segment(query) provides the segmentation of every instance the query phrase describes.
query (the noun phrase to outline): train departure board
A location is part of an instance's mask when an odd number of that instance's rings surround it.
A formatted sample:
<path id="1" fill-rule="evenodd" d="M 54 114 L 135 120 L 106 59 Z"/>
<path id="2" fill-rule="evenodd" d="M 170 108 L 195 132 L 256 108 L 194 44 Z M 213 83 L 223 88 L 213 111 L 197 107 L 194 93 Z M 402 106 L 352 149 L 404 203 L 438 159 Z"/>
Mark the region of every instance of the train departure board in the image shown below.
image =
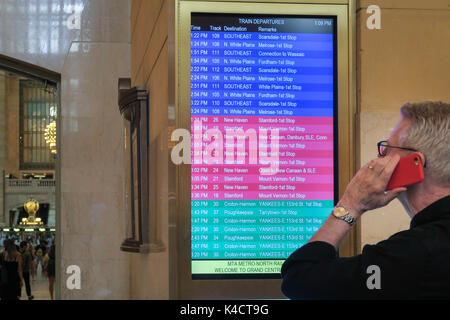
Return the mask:
<path id="1" fill-rule="evenodd" d="M 191 97 L 191 253 L 192 279 L 255 278 L 279 278 L 281 265 L 290 254 L 307 242 L 329 215 L 334 205 L 337 187 L 337 151 L 336 19 L 332 16 L 312 16 L 191 13 L 191 53 L 190 57 Z"/>

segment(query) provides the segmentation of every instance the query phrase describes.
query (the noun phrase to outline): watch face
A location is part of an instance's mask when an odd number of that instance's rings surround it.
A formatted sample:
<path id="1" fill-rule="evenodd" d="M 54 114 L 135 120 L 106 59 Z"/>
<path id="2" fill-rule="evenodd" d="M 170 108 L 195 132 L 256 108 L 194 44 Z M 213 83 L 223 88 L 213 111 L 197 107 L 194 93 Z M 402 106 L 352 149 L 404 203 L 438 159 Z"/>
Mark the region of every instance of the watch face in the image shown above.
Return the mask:
<path id="1" fill-rule="evenodd" d="M 338 207 L 334 209 L 333 214 L 337 217 L 341 217 L 345 215 L 347 211 L 345 208 L 341 207 Z"/>

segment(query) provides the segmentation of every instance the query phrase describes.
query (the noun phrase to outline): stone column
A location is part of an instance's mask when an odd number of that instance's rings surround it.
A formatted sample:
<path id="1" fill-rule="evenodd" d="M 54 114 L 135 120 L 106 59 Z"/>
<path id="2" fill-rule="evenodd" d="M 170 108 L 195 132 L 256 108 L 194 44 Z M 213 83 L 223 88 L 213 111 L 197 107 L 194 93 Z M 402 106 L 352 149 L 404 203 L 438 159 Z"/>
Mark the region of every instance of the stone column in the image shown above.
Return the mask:
<path id="1" fill-rule="evenodd" d="M 1 176 L 0 183 L 0 226 L 6 224 L 6 217 L 4 201 L 4 187 L 5 165 L 5 154 L 6 156 L 5 147 L 6 143 L 5 138 L 5 130 L 6 132 L 5 121 L 6 116 L 5 113 L 6 91 L 6 85 L 5 72 L 0 70 L 0 172 Z"/>

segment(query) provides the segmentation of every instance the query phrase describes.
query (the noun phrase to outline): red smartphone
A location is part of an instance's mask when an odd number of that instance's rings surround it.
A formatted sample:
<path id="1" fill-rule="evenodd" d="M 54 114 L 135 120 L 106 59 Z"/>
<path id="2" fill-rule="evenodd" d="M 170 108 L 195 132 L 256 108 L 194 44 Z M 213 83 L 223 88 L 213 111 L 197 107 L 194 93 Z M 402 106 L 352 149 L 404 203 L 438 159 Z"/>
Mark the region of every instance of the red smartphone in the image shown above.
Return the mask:
<path id="1" fill-rule="evenodd" d="M 420 156 L 416 153 L 411 155 L 400 159 L 393 173 L 387 186 L 386 190 L 391 190 L 395 188 L 408 186 L 422 181 L 424 178 L 423 165 Z"/>

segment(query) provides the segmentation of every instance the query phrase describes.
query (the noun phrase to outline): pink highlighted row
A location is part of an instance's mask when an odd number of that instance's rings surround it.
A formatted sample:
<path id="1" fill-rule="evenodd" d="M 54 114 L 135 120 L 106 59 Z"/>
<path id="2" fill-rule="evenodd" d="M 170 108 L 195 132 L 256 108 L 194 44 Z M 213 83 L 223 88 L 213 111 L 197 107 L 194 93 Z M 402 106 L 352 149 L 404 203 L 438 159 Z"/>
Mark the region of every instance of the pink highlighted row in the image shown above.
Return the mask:
<path id="1" fill-rule="evenodd" d="M 201 121 L 205 123 L 225 123 L 234 125 L 251 124 L 262 125 L 260 124 L 274 125 L 309 125 L 316 126 L 320 125 L 333 126 L 333 117 L 288 117 L 266 116 L 208 116 L 191 116 L 192 123 L 195 121 Z"/>
<path id="2" fill-rule="evenodd" d="M 318 192 L 299 192 L 279 191 L 273 192 L 259 191 L 261 192 L 253 191 L 244 192 L 230 191 L 231 192 L 225 191 L 210 192 L 208 191 L 192 191 L 191 194 L 191 199 L 194 200 L 264 200 L 334 200 L 334 195 L 332 191 Z"/>
<path id="3" fill-rule="evenodd" d="M 333 175 L 331 174 L 323 175 L 325 174 L 319 174 L 285 175 L 278 174 L 273 176 L 254 175 L 254 174 L 249 175 L 245 174 L 241 175 L 233 175 L 219 174 L 219 175 L 211 173 L 212 174 L 205 174 L 201 175 L 195 174 L 191 176 L 191 184 L 211 184 L 224 183 L 232 185 L 238 185 L 256 183 L 284 183 L 288 184 L 292 183 L 309 184 L 322 184 L 333 183 Z"/>
<path id="4" fill-rule="evenodd" d="M 301 183 L 277 183 L 269 182 L 265 183 L 261 182 L 251 183 L 217 183 L 211 182 L 213 183 L 191 183 L 191 191 L 208 191 L 212 192 L 221 191 L 227 191 L 234 192 L 232 191 L 244 192 L 242 191 L 249 192 L 259 191 L 266 192 L 276 192 L 286 190 L 293 192 L 313 192 L 327 190 L 333 190 L 333 184 L 328 183 L 311 183 L 307 184 Z"/>

